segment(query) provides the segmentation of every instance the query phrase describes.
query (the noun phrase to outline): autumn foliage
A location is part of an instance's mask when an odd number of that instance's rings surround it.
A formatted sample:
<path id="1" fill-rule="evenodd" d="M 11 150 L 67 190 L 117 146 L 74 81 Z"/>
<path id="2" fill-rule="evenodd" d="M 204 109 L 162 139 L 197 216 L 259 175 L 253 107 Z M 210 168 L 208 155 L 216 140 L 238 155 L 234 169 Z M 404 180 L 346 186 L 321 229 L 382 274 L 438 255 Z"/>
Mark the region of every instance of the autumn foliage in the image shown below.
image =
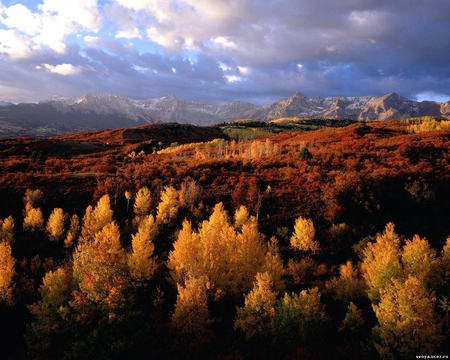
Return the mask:
<path id="1" fill-rule="evenodd" d="M 271 126 L 258 124 L 258 132 L 250 129 L 202 128 L 173 124 L 71 135 L 48 139 L 0 139 L 0 332 L 0 351 L 6 358 L 55 359 L 99 358 L 163 359 L 186 358 L 250 359 L 409 358 L 423 354 L 445 354 L 449 352 L 450 272 L 450 133 L 445 124 L 424 124 L 417 120 L 406 122 L 400 121 L 359 123 L 304 132 L 285 129 L 274 135 Z M 261 134 L 264 129 L 264 137 L 252 138 L 248 134 Z"/>

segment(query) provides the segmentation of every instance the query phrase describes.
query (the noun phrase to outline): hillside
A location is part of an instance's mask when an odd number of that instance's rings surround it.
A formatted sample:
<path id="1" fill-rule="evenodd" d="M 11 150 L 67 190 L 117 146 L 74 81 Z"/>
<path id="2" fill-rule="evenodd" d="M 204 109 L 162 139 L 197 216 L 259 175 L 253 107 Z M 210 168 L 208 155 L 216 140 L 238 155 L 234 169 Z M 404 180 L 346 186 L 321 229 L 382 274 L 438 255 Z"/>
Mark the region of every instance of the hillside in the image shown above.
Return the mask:
<path id="1" fill-rule="evenodd" d="M 86 132 L 48 138 L 13 138 L 0 140 L 0 261 L 14 262 L 13 272 L 1 270 L 6 287 L 0 288 L 0 352 L 7 358 L 145 358 L 156 359 L 189 358 L 295 358 L 299 356 L 312 359 L 349 358 L 381 359 L 380 348 L 399 352 L 403 357 L 423 350 L 448 354 L 448 327 L 442 302 L 450 297 L 450 264 L 448 260 L 450 225 L 450 123 L 439 119 L 417 118 L 406 121 L 352 122 L 319 119 L 309 124 L 294 117 L 270 124 L 250 121 L 207 127 L 176 124 L 150 124 L 131 128 Z M 403 304 L 418 303 L 422 307 L 403 310 L 398 319 L 408 318 L 410 332 L 401 332 L 396 343 L 378 334 L 379 329 L 397 331 L 402 326 L 383 322 L 384 306 L 398 307 L 397 296 Z"/>

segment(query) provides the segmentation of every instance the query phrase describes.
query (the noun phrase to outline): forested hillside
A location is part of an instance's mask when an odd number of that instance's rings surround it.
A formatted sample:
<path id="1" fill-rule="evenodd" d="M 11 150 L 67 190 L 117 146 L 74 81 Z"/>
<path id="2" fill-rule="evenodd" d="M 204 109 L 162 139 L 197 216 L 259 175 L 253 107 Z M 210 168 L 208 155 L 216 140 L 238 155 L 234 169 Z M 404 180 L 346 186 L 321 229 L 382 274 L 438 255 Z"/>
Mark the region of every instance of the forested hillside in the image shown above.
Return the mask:
<path id="1" fill-rule="evenodd" d="M 265 124 L 246 122 L 206 128 L 180 124 L 155 124 L 129 129 L 81 133 L 46 139 L 17 138 L 0 140 L 0 356 L 7 359 L 172 359 L 176 358 L 203 359 L 374 359 L 413 358 L 417 355 L 449 354 L 450 264 L 450 133 L 448 121 L 427 118 L 382 122 L 304 122 L 294 119 Z"/>

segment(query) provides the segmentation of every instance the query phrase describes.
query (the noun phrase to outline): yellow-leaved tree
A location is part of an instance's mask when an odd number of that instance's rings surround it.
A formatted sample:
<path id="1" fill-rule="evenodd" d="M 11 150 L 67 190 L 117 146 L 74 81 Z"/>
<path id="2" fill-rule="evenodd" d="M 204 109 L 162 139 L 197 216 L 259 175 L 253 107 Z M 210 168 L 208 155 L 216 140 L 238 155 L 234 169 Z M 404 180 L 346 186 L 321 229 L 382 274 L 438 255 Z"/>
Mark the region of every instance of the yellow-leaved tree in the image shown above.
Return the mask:
<path id="1" fill-rule="evenodd" d="M 300 216 L 296 219 L 294 227 L 294 232 L 290 240 L 291 246 L 295 249 L 306 252 L 310 251 L 312 252 L 316 252 L 320 250 L 319 244 L 315 240 L 315 229 L 313 224 L 312 219 L 307 219 Z"/>
<path id="2" fill-rule="evenodd" d="M 137 192 L 134 200 L 133 209 L 135 216 L 135 220 L 138 225 L 142 219 L 150 214 L 151 200 L 151 193 L 148 187 L 142 187 Z"/>
<path id="3" fill-rule="evenodd" d="M 3 220 L 0 219 L 0 241 L 5 241 L 12 246 L 14 243 L 14 229 L 15 223 L 11 215 Z"/>
<path id="4" fill-rule="evenodd" d="M 256 337 L 264 337 L 270 332 L 271 324 L 276 314 L 276 302 L 278 293 L 274 288 L 274 283 L 269 273 L 265 272 L 257 274 L 253 289 L 245 297 L 245 305 L 241 308 L 237 308 L 237 313 L 234 325 L 234 329 L 243 331 L 247 340 Z"/>
<path id="5" fill-rule="evenodd" d="M 199 278 L 189 278 L 185 280 L 185 286 L 177 284 L 178 294 L 174 312 L 172 315 L 172 325 L 179 335 L 190 342 L 196 342 L 195 347 L 200 343 L 208 342 L 210 340 L 212 333 L 209 328 L 212 322 L 209 315 L 207 300 L 206 280 L 203 276 Z"/>
<path id="6" fill-rule="evenodd" d="M 89 242 L 80 243 L 74 252 L 73 259 L 73 274 L 74 282 L 81 291 L 92 301 L 96 303 L 103 303 L 108 308 L 112 308 L 118 303 L 124 300 L 122 291 L 128 284 L 128 270 L 125 251 L 122 247 L 120 240 L 120 232 L 118 227 L 114 222 L 110 222 L 103 227 L 95 236 L 94 240 Z"/>
<path id="7" fill-rule="evenodd" d="M 11 247 L 9 243 L 5 241 L 0 241 L 0 303 L 4 302 L 10 305 L 13 303 L 13 296 L 15 270 L 14 267 L 16 262 L 12 255 L 12 251 Z"/>
<path id="8" fill-rule="evenodd" d="M 158 205 L 157 210 L 156 220 L 158 224 L 165 224 L 169 223 L 172 218 L 177 214 L 179 206 L 179 202 L 178 191 L 174 187 L 170 186 L 166 186 L 163 190 L 161 194 L 161 199 Z"/>
<path id="9" fill-rule="evenodd" d="M 26 203 L 24 213 L 23 229 L 28 230 L 32 232 L 38 232 L 38 231 L 43 229 L 44 223 L 43 215 L 41 209 L 39 208 L 34 208 L 32 204 L 30 203 Z"/>
<path id="10" fill-rule="evenodd" d="M 132 235 L 132 252 L 128 256 L 127 261 L 132 279 L 140 282 L 151 279 L 156 268 L 156 262 L 153 257 L 154 246 L 153 241 L 158 233 L 158 228 L 153 216 L 152 215 L 148 215 L 141 220 L 136 234 Z"/>
<path id="11" fill-rule="evenodd" d="M 267 248 L 257 227 L 257 221 L 255 217 L 248 218 L 241 225 L 240 231 L 236 231 L 235 226 L 231 224 L 221 202 L 215 206 L 209 219 L 201 224 L 198 231 L 192 230 L 192 225 L 186 221 L 174 244 L 174 249 L 169 255 L 169 261 L 168 265 L 174 280 L 178 283 L 183 284 L 186 276 L 197 277 L 204 276 L 207 280 L 209 294 L 217 299 L 224 295 L 240 296 L 250 290 L 256 273 L 261 271 L 265 266 L 273 272 L 275 277 L 279 267 L 278 260 L 275 249 L 272 249 L 274 258 L 266 257 Z"/>
<path id="12" fill-rule="evenodd" d="M 368 287 L 368 295 L 372 303 L 378 303 L 380 296 L 380 290 L 385 288 L 390 285 L 393 279 L 401 278 L 402 272 L 402 267 L 400 261 L 400 238 L 395 232 L 395 228 L 393 223 L 388 223 L 383 233 L 378 235 L 374 243 L 369 242 L 363 250 L 363 260 L 361 265 L 364 278 Z"/>
<path id="13" fill-rule="evenodd" d="M 46 231 L 48 236 L 51 241 L 59 242 L 62 238 L 64 234 L 65 230 L 65 224 L 64 224 L 66 217 L 63 211 L 63 209 L 59 208 L 55 208 L 50 215 L 46 227 Z"/>
<path id="14" fill-rule="evenodd" d="M 373 307 L 379 323 L 373 330 L 375 346 L 383 359 L 413 358 L 417 355 L 434 354 L 442 340 L 440 324 L 434 310 L 436 300 L 434 294 L 429 292 L 421 281 L 413 276 L 408 276 L 406 280 L 398 279 L 393 279 L 391 283 L 384 288 L 380 289 L 380 302 Z"/>
<path id="15" fill-rule="evenodd" d="M 109 195 L 105 195 L 100 198 L 94 209 L 90 204 L 87 208 L 85 214 L 83 218 L 83 223 L 81 231 L 80 243 L 93 241 L 97 233 L 102 230 L 104 226 L 112 221 L 113 213 L 110 204 L 110 199 Z"/>

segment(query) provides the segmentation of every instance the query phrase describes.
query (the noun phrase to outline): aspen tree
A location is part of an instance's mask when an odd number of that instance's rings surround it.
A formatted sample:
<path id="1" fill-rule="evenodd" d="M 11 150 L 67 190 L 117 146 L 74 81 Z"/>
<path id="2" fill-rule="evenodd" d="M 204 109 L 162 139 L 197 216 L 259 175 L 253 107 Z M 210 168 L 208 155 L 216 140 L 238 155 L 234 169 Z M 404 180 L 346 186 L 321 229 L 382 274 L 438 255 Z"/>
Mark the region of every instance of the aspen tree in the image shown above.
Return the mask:
<path id="1" fill-rule="evenodd" d="M 27 327 L 26 335 L 27 343 L 27 349 L 33 358 L 37 358 L 60 359 L 64 357 L 64 346 L 67 342 L 67 334 L 64 333 L 64 329 L 67 325 L 67 320 L 66 316 L 69 312 L 68 306 L 71 290 L 71 280 L 62 267 L 56 270 L 47 272 L 44 277 L 43 283 L 39 288 L 39 292 L 41 296 L 41 300 L 34 304 L 28 306 L 28 308 L 35 317 L 34 321 Z"/>
<path id="2" fill-rule="evenodd" d="M 92 241 L 95 237 L 95 236 L 104 226 L 112 221 L 113 212 L 110 205 L 110 199 L 109 195 L 103 195 L 99 200 L 97 204 L 93 209 L 91 205 L 87 206 L 86 212 L 83 218 L 83 225 L 81 231 L 81 235 L 80 242 L 85 242 Z"/>
<path id="3" fill-rule="evenodd" d="M 382 359 L 407 358 L 412 358 L 417 355 L 434 354 L 442 340 L 441 331 L 441 325 L 436 321 L 437 317 L 434 310 L 436 300 L 434 294 L 427 291 L 425 286 L 414 276 L 408 276 L 407 280 L 393 279 L 391 284 L 380 290 L 380 302 L 376 305 L 372 305 L 379 323 L 373 331 L 376 340 L 375 345 Z"/>
<path id="4" fill-rule="evenodd" d="M 132 252 L 128 257 L 127 261 L 130 271 L 130 275 L 134 280 L 139 281 L 150 280 L 156 268 L 156 263 L 152 256 L 153 255 L 154 247 L 153 241 L 159 231 L 152 215 L 149 215 L 140 222 L 137 233 L 132 236 Z"/>
<path id="5" fill-rule="evenodd" d="M 184 220 L 182 228 L 178 235 L 177 240 L 173 243 L 174 250 L 170 252 L 169 257 L 168 266 L 171 271 L 172 277 L 176 283 L 183 285 L 186 277 L 199 277 L 203 271 L 201 268 L 199 256 L 201 256 L 200 243 L 200 239 L 197 233 L 192 230 L 192 226 L 190 222 L 186 220 Z"/>
<path id="6" fill-rule="evenodd" d="M 11 215 L 3 220 L 0 219 L 0 241 L 4 241 L 8 243 L 11 247 L 14 243 L 14 228 L 15 224 L 13 219 Z"/>
<path id="7" fill-rule="evenodd" d="M 235 330 L 242 330 L 245 334 L 247 340 L 248 340 L 257 336 L 263 336 L 269 332 L 271 323 L 275 316 L 277 293 L 274 287 L 273 281 L 269 273 L 257 273 L 253 289 L 245 297 L 245 305 L 241 308 L 237 308 L 237 313 L 234 325 Z"/>
<path id="8" fill-rule="evenodd" d="M 206 279 L 203 277 L 198 278 L 187 278 L 184 286 L 177 283 L 178 294 L 174 312 L 172 315 L 172 325 L 180 335 L 188 336 L 190 335 L 194 337 L 195 341 L 200 342 L 207 342 L 211 336 L 211 332 L 209 329 L 211 322 L 208 309 L 207 300 L 207 292 L 205 284 Z"/>
<path id="9" fill-rule="evenodd" d="M 46 231 L 50 240 L 58 242 L 63 236 L 65 231 L 65 223 L 64 225 L 65 218 L 65 214 L 61 208 L 55 208 L 50 215 L 46 227 Z"/>
<path id="10" fill-rule="evenodd" d="M 360 311 L 352 301 L 348 306 L 346 314 L 339 328 L 339 331 L 344 331 L 352 333 L 357 333 L 361 328 L 364 324 L 364 320 L 361 309 Z"/>
<path id="11" fill-rule="evenodd" d="M 273 236 L 267 246 L 267 251 L 265 255 L 261 270 L 263 272 L 268 272 L 271 276 L 274 285 L 274 289 L 279 292 L 283 291 L 285 287 L 285 284 L 282 278 L 282 276 L 284 273 L 283 261 L 279 253 L 278 244 L 276 238 Z"/>
<path id="12" fill-rule="evenodd" d="M 158 224 L 165 224 L 169 223 L 171 219 L 175 216 L 178 210 L 179 206 L 178 193 L 176 189 L 171 186 L 166 186 L 161 194 L 161 200 L 157 208 L 157 213 L 156 220 Z"/>
<path id="13" fill-rule="evenodd" d="M 230 258 L 230 272 L 234 280 L 231 284 L 231 293 L 237 294 L 242 293 L 246 293 L 251 289 L 256 273 L 261 271 L 265 261 L 266 249 L 261 235 L 258 230 L 258 224 L 256 218 L 252 216 L 247 222 L 243 224 L 241 231 L 236 234 L 235 239 L 235 245 L 228 250 Z"/>
<path id="14" fill-rule="evenodd" d="M 86 243 L 80 243 L 77 247 L 74 253 L 73 274 L 74 281 L 82 292 L 86 294 L 90 300 L 97 303 L 106 300 L 115 290 L 115 284 L 121 284 L 117 281 L 125 277 L 128 272 L 126 261 L 126 255 L 120 243 L 120 234 L 118 226 L 113 222 L 105 225 L 95 236 L 94 241 Z"/>
<path id="15" fill-rule="evenodd" d="M 23 229 L 25 230 L 29 230 L 32 232 L 37 232 L 42 229 L 44 225 L 44 221 L 42 212 L 40 208 L 34 208 L 31 203 L 27 203 L 25 206 L 24 214 Z"/>
<path id="16" fill-rule="evenodd" d="M 417 235 L 415 235 L 412 240 L 407 240 L 403 247 L 403 251 L 401 257 L 402 263 L 404 267 L 405 274 L 411 275 L 415 277 L 425 285 L 427 284 L 433 264 L 436 259 L 436 250 L 431 248 L 426 238 L 422 239 Z"/>
<path id="17" fill-rule="evenodd" d="M 401 277 L 402 273 L 402 269 L 400 261 L 400 237 L 394 232 L 394 223 L 388 223 L 385 230 L 382 234 L 377 235 L 375 243 L 369 243 L 363 250 L 362 272 L 368 287 L 368 295 L 371 301 L 376 304 L 379 300 L 380 296 L 380 290 L 385 288 L 391 284 L 392 279 L 397 279 Z"/>
<path id="18" fill-rule="evenodd" d="M 71 217 L 70 222 L 69 229 L 65 238 L 64 243 L 65 248 L 69 248 L 72 247 L 77 238 L 80 231 L 80 225 L 78 216 L 75 214 Z"/>
<path id="19" fill-rule="evenodd" d="M 250 216 L 248 211 L 246 207 L 242 205 L 235 211 L 234 218 L 234 226 L 236 230 L 241 230 L 243 225 L 249 220 Z"/>
<path id="20" fill-rule="evenodd" d="M 313 223 L 311 219 L 306 219 L 300 216 L 296 219 L 294 227 L 294 233 L 290 239 L 291 246 L 295 249 L 306 252 L 309 251 L 315 252 L 319 250 L 319 244 L 314 240 L 315 236 L 315 231 Z"/>
<path id="21" fill-rule="evenodd" d="M 150 190 L 146 187 L 142 187 L 137 192 L 135 197 L 133 206 L 133 210 L 135 214 L 135 219 L 137 223 L 139 223 L 141 219 L 150 214 L 151 198 L 151 194 Z"/>
<path id="22" fill-rule="evenodd" d="M 5 241 L 1 241 L 0 244 L 0 303 L 4 302 L 12 306 L 13 301 L 12 294 L 14 287 L 14 281 L 15 271 L 14 267 L 16 262 L 12 255 L 11 245 Z"/>

